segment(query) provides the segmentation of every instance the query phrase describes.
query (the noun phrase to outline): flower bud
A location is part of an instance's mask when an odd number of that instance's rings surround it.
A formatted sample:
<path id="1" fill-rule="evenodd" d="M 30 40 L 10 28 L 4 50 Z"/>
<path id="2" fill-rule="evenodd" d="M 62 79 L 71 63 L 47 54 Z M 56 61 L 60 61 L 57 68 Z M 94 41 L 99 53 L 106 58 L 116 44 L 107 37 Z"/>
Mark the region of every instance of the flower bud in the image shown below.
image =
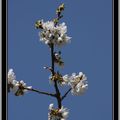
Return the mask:
<path id="1" fill-rule="evenodd" d="M 38 29 L 43 29 L 42 25 L 42 21 L 38 20 L 35 24 L 35 28 Z"/>

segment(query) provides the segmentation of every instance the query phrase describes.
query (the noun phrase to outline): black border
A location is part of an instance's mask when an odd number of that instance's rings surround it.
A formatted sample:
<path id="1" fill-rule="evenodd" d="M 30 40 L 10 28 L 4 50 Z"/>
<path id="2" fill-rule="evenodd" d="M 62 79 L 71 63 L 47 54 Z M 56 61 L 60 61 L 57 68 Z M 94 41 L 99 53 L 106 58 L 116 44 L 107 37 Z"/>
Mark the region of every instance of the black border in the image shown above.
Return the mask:
<path id="1" fill-rule="evenodd" d="M 113 86 L 114 84 L 113 88 L 114 87 L 113 91 L 114 89 L 113 102 L 113 111 L 114 115 L 113 113 L 114 117 L 114 120 L 117 116 L 118 118 L 118 92 L 119 94 L 118 89 L 118 82 L 119 84 L 118 79 L 118 52 L 119 54 L 118 49 L 118 44 L 119 46 L 118 41 L 118 4 L 119 6 L 118 2 L 119 4 L 118 0 L 114 0 L 114 9 L 112 10 L 114 10 L 113 14 L 114 12 L 113 19 L 113 45 L 114 49 L 112 50 L 114 50 L 113 54 L 114 52 L 113 57 L 114 57 L 113 60 L 113 75 L 114 79 L 113 80 Z"/>
<path id="2" fill-rule="evenodd" d="M 6 54 L 7 56 L 6 51 L 6 44 L 7 38 L 6 40 L 7 36 L 6 38 L 7 35 L 6 32 L 7 34 L 6 29 L 7 31 L 6 26 L 6 15 L 7 17 L 6 11 L 6 7 L 7 9 L 6 4 L 6 0 L 1 0 L 2 15 L 2 25 L 1 23 L 2 27 L 2 35 L 1 33 L 2 37 L 1 43 L 2 47 L 1 45 L 2 51 L 2 66 L 1 64 L 2 68 L 2 119 L 5 120 L 6 120 L 7 116 L 6 108 L 7 108 L 6 102 L 7 98 L 6 100 L 7 96 L 6 91 L 7 86 L 6 83 L 6 69 L 7 63 L 6 65 L 7 61 L 6 63 L 7 59 L 6 61 Z"/>
<path id="3" fill-rule="evenodd" d="M 119 84 L 118 79 L 118 52 L 119 54 L 118 49 L 118 42 L 119 44 L 118 39 L 118 6 L 119 4 L 118 0 L 112 0 L 112 9 L 113 7 L 112 16 L 112 28 L 113 46 L 112 44 L 113 52 L 113 59 L 112 57 L 113 65 L 113 71 L 112 69 L 113 75 L 112 74 L 113 78 L 113 99 L 112 97 L 113 103 L 113 119 L 118 118 L 118 82 Z M 2 107 L 2 118 L 3 120 L 7 120 L 8 119 L 7 114 L 7 87 L 6 83 L 7 79 L 6 80 L 7 74 L 7 58 L 6 60 L 7 56 L 7 27 L 6 29 L 7 25 L 7 14 L 6 12 L 8 7 L 7 4 L 7 0 L 1 0 L 2 16 L 2 20 L 1 18 L 2 24 L 1 22 L 2 28 L 2 35 L 1 33 L 2 37 L 1 43 L 2 53 L 2 65 L 1 63 L 2 69 L 2 80 L 1 78 L 2 82 L 2 105 L 1 103 Z"/>

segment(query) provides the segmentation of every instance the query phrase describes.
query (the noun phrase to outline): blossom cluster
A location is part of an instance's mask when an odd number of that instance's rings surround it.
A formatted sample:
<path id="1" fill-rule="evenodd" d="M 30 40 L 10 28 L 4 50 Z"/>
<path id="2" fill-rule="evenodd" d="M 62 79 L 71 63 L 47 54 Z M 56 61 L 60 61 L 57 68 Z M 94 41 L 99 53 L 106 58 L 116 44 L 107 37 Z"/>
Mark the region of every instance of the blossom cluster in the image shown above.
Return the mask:
<path id="1" fill-rule="evenodd" d="M 78 76 L 76 73 L 72 73 L 72 75 L 70 76 L 67 74 L 63 76 L 61 74 L 57 73 L 56 72 L 54 76 L 51 75 L 49 78 L 51 82 L 55 80 L 62 86 L 63 85 L 69 85 L 71 87 L 71 91 L 72 95 L 81 95 L 87 90 L 88 86 L 87 77 L 81 72 L 79 72 Z"/>
<path id="2" fill-rule="evenodd" d="M 24 93 L 28 91 L 27 89 L 32 89 L 32 86 L 26 86 L 26 84 L 23 80 L 19 81 L 16 80 L 16 76 L 13 70 L 14 69 L 9 69 L 8 74 L 8 92 L 12 91 L 16 96 L 20 96 L 25 94 Z"/>
<path id="3" fill-rule="evenodd" d="M 66 107 L 65 109 L 62 105 L 61 109 L 57 108 L 57 109 L 54 108 L 54 104 L 50 104 L 49 107 L 48 120 L 67 120 L 69 112 L 69 111 Z"/>
<path id="4" fill-rule="evenodd" d="M 54 21 L 49 21 L 45 22 L 42 20 L 38 20 L 40 21 L 37 21 L 36 25 L 36 29 L 37 27 L 42 29 L 42 30 L 40 33 L 39 31 L 40 41 L 44 42 L 44 43 L 49 45 L 52 44 L 59 46 L 65 45 L 65 44 L 70 42 L 71 37 L 67 36 L 67 27 L 64 22 L 60 24 L 56 25 L 55 25 Z"/>
<path id="5" fill-rule="evenodd" d="M 86 75 L 81 72 L 80 71 L 78 75 L 75 74 L 77 73 L 74 73 L 69 77 L 68 78 L 70 82 L 69 83 L 69 84 L 71 87 L 72 88 L 71 93 L 74 95 L 81 95 L 82 94 L 87 90 L 88 86 L 87 77 L 85 76 Z"/>

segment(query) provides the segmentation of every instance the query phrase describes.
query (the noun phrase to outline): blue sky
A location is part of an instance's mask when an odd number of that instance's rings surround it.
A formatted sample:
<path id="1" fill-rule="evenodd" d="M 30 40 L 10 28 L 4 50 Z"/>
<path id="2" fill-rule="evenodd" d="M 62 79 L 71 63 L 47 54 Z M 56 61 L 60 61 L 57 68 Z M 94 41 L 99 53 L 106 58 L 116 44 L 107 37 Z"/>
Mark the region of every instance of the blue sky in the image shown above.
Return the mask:
<path id="1" fill-rule="evenodd" d="M 72 37 L 71 44 L 68 44 L 60 49 L 62 52 L 62 56 L 65 63 L 64 69 L 60 69 L 56 66 L 56 70 L 59 69 L 62 74 L 70 74 L 74 72 L 78 73 L 80 71 L 84 72 L 88 79 L 89 87 L 86 93 L 82 96 L 72 96 L 70 93 L 67 97 L 63 102 L 63 106 L 64 106 L 70 109 L 69 120 L 106 120 L 112 120 L 112 0 L 68 0 L 16 0 L 8 0 L 8 68 L 13 68 L 16 74 L 17 80 L 24 80 L 28 85 L 32 85 L 34 89 L 35 88 L 43 91 L 47 91 L 51 92 L 54 91 L 54 87 L 48 83 L 48 78 L 50 73 L 42 68 L 43 66 L 51 64 L 50 57 L 49 48 L 45 45 L 39 41 L 38 31 L 34 27 L 34 23 L 39 19 L 44 19 L 44 21 L 50 20 L 56 16 L 55 13 L 56 8 L 62 3 L 65 2 L 65 7 L 64 16 L 61 20 L 61 22 L 65 22 L 68 28 L 68 35 Z M 8 94 L 8 120 L 27 120 L 25 119 L 34 120 L 47 120 L 48 108 L 49 104 L 53 103 L 57 106 L 56 100 L 53 98 L 44 95 L 40 95 L 36 93 L 31 92 L 24 95 L 25 96 L 17 97 L 12 94 L 13 93 Z M 69 88 L 65 87 L 60 88 L 62 94 Z"/>

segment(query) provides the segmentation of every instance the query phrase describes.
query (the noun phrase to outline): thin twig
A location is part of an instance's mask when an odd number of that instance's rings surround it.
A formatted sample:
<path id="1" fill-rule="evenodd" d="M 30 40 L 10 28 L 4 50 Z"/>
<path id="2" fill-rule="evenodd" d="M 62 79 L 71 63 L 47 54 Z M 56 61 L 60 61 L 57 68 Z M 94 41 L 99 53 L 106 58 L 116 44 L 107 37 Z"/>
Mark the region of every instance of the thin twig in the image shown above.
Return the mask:
<path id="1" fill-rule="evenodd" d="M 55 72 L 54 71 L 54 46 L 55 45 L 51 44 L 51 58 L 52 70 L 52 75 L 53 77 Z M 57 83 L 58 82 L 54 81 L 55 82 L 54 86 L 56 91 L 56 95 L 59 91 L 58 88 Z"/>
<path id="2" fill-rule="evenodd" d="M 57 95 L 51 93 L 40 91 L 32 88 L 32 89 L 27 88 L 23 88 L 30 91 L 37 92 L 37 93 L 46 95 L 54 97 Z"/>
<path id="3" fill-rule="evenodd" d="M 55 45 L 51 44 L 51 58 L 52 70 L 52 75 L 54 75 L 54 46 Z"/>
<path id="4" fill-rule="evenodd" d="M 62 105 L 61 102 L 60 92 L 57 85 L 57 81 L 54 81 L 54 85 L 56 92 L 56 96 L 58 104 L 58 106 L 60 109 Z M 51 57 L 52 71 L 52 76 L 54 76 L 54 72 L 55 74 L 54 69 L 54 44 L 51 44 Z"/>
<path id="5" fill-rule="evenodd" d="M 61 99 L 63 100 L 71 90 L 73 88 L 70 88 L 62 97 Z"/>

